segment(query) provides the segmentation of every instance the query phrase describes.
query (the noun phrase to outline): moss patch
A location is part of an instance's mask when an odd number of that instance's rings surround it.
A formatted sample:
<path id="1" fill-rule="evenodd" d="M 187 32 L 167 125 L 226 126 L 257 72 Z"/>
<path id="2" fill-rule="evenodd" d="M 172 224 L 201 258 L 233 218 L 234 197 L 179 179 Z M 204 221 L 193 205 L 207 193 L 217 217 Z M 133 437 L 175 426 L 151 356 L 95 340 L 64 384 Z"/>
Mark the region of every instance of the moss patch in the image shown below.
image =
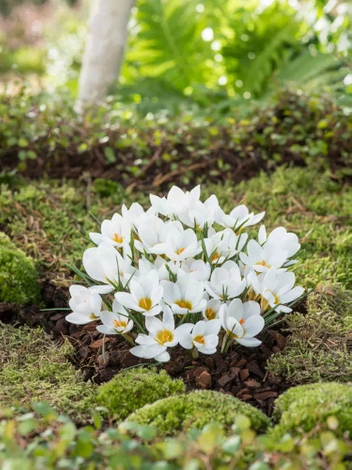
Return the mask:
<path id="1" fill-rule="evenodd" d="M 272 356 L 268 364 L 268 369 L 276 375 L 284 376 L 285 380 L 295 384 L 311 383 L 323 380 L 327 381 L 352 382 L 352 291 L 343 291 L 339 289 L 324 289 L 309 296 L 308 301 L 308 313 L 303 315 L 297 313 L 286 316 L 286 320 L 290 333 L 284 350 Z"/>
<path id="2" fill-rule="evenodd" d="M 273 434 L 278 437 L 288 432 L 292 433 L 293 435 L 311 431 L 317 426 L 321 429 L 334 429 L 337 435 L 346 432 L 351 432 L 352 428 L 352 385 L 333 383 L 319 383 L 294 387 L 286 392 L 277 399 L 275 403 L 275 407 L 274 418 L 280 418 L 279 424 L 273 429 Z M 333 420 L 329 417 L 334 417 L 338 420 Z"/>
<path id="3" fill-rule="evenodd" d="M 178 379 L 172 379 L 163 369 L 158 373 L 155 369 L 135 368 L 124 372 L 120 373 L 107 383 L 102 385 L 98 389 L 97 400 L 99 404 L 108 408 L 115 419 L 122 420 L 135 411 L 147 404 L 151 404 L 160 399 L 185 392 L 185 386 L 182 380 Z"/>
<path id="4" fill-rule="evenodd" d="M 219 392 L 209 391 L 197 391 L 189 394 L 169 397 L 158 401 L 150 405 L 145 406 L 129 416 L 125 422 L 132 422 L 145 425 L 155 426 L 158 430 L 159 437 L 170 435 L 174 435 L 183 430 L 190 428 L 196 428 L 200 429 L 210 422 L 217 422 L 229 427 L 233 425 L 236 417 L 240 414 L 249 417 L 253 430 L 265 430 L 271 421 L 261 412 L 255 408 L 231 396 Z"/>
<path id="5" fill-rule="evenodd" d="M 68 359 L 73 351 L 72 347 L 67 343 L 60 347 L 45 333 L 40 329 L 34 329 L 23 327 L 17 329 L 12 326 L 0 324 L 0 406 L 12 406 L 17 405 L 28 407 L 31 402 L 46 401 L 58 411 L 69 415 L 79 422 L 89 418 L 92 409 L 95 405 L 95 389 L 91 383 L 85 383 L 80 373 L 76 371 Z"/>
<path id="6" fill-rule="evenodd" d="M 40 297 L 40 288 L 37 280 L 38 274 L 33 260 L 22 251 L 17 248 L 3 232 L 0 232 L 0 301 L 7 302 L 12 302 L 22 304 L 35 303 L 39 301 Z"/>
<path id="7" fill-rule="evenodd" d="M 301 249 L 297 255 L 299 262 L 296 267 L 297 282 L 304 287 L 313 288 L 320 284 L 327 286 L 331 284 L 338 284 L 348 289 L 352 289 L 352 260 L 350 255 L 352 250 L 352 192 L 351 187 L 333 179 L 329 173 L 322 173 L 310 168 L 282 168 L 277 169 L 272 175 L 263 174 L 235 186 L 228 184 L 221 187 L 206 187 L 206 193 L 216 192 L 223 206 L 229 210 L 237 203 L 242 200 L 253 211 L 267 211 L 263 221 L 269 231 L 280 225 L 284 226 L 287 230 L 293 231 L 300 237 Z"/>
<path id="8" fill-rule="evenodd" d="M 299 263 L 296 269 L 299 283 L 305 287 L 315 287 L 319 282 L 325 285 L 338 284 L 352 289 L 352 263 L 350 255 L 352 247 L 352 192 L 349 187 L 331 178 L 329 173 L 323 174 L 313 169 L 305 168 L 280 168 L 270 175 L 262 174 L 236 186 L 232 182 L 216 185 L 202 186 L 203 198 L 215 192 L 225 210 L 230 210 L 242 200 L 254 211 L 266 210 L 266 216 L 263 221 L 269 230 L 281 225 L 297 233 L 301 240 L 302 248 L 298 255 Z M 99 220 L 112 216 L 114 212 L 119 211 L 123 203 L 128 205 L 136 201 L 148 207 L 148 193 L 124 191 L 112 181 L 98 179 L 92 185 L 89 181 L 83 180 L 63 183 L 56 181 L 33 183 L 27 186 L 11 188 L 7 185 L 2 185 L 0 197 L 0 223 L 6 225 L 6 230 L 19 246 L 23 246 L 35 258 L 52 270 L 63 270 L 63 262 L 70 258 L 76 261 L 80 259 L 87 242 L 83 237 L 87 237 L 88 232 L 96 229 L 96 222 L 89 216 L 88 211 L 92 212 Z"/>

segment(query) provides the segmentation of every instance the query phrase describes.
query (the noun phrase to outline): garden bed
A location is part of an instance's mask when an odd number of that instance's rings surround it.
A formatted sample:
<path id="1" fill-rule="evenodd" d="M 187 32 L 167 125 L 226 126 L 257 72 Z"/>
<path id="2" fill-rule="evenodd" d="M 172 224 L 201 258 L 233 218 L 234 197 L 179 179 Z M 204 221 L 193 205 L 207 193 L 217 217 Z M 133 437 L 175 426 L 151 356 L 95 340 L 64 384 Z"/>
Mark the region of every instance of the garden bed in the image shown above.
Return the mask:
<path id="1" fill-rule="evenodd" d="M 275 399 L 292 385 L 283 378 L 276 376 L 267 370 L 267 360 L 274 354 L 284 350 L 287 336 L 283 323 L 275 329 L 267 330 L 258 337 L 262 340 L 262 345 L 255 349 L 240 347 L 230 350 L 226 356 L 217 353 L 211 356 L 200 355 L 197 359 L 193 359 L 187 350 L 177 347 L 173 350 L 170 362 L 162 366 L 173 378 L 182 378 L 189 392 L 196 389 L 218 391 L 232 395 L 260 409 L 269 416 L 271 416 Z M 97 331 L 94 322 L 84 326 L 73 325 L 65 320 L 66 313 L 56 309 L 66 307 L 68 300 L 67 291 L 56 287 L 48 280 L 42 284 L 42 294 L 46 306 L 54 311 L 42 311 L 39 306 L 34 305 L 25 307 L 9 303 L 0 302 L 0 322 L 18 325 L 27 325 L 33 328 L 40 326 L 48 333 L 53 335 L 53 339 L 61 343 L 67 337 L 74 349 L 72 360 L 76 368 L 81 371 L 85 381 L 90 380 L 97 384 L 105 383 L 122 371 L 141 364 L 153 366 L 153 361 L 140 359 L 129 353 L 130 346 L 122 337 L 110 336 L 105 337 Z M 306 312 L 305 301 L 301 301 L 296 307 L 295 311 Z"/>

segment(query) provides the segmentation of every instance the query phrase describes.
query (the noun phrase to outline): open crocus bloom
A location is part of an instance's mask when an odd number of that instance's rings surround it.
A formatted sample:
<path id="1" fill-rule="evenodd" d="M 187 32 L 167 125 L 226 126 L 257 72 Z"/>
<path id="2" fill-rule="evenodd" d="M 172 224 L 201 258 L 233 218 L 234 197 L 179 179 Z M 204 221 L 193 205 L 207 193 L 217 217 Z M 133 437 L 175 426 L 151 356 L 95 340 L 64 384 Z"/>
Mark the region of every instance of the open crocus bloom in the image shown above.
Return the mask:
<path id="1" fill-rule="evenodd" d="M 239 205 L 233 209 L 229 215 L 227 215 L 220 209 L 218 213 L 217 221 L 220 225 L 236 230 L 257 224 L 264 216 L 266 212 L 262 212 L 258 214 L 250 213 L 248 209 L 245 205 Z"/>
<path id="2" fill-rule="evenodd" d="M 296 254 L 300 247 L 299 239 L 295 233 L 289 232 L 283 227 L 277 227 L 270 233 L 267 238 L 266 229 L 264 225 L 262 225 L 259 230 L 258 235 L 258 241 L 260 245 L 269 245 L 271 244 L 286 251 L 289 258 Z"/>
<path id="3" fill-rule="evenodd" d="M 288 313 L 293 310 L 285 305 L 297 299 L 303 294 L 304 290 L 302 287 L 298 286 L 294 287 L 295 280 L 295 276 L 293 272 L 283 272 L 274 268 L 270 268 L 267 272 L 257 276 L 253 273 L 248 276 L 255 294 L 262 296 L 261 297 L 261 306 L 262 312 L 267 312 L 270 308 L 274 308 L 278 312 Z"/>
<path id="4" fill-rule="evenodd" d="M 90 232 L 89 236 L 96 245 L 100 245 L 102 243 L 109 243 L 117 247 L 122 247 L 126 242 L 129 243 L 131 235 L 131 226 L 129 222 L 119 214 L 114 214 L 111 220 L 104 220 L 101 225 L 101 233 Z"/>
<path id="5" fill-rule="evenodd" d="M 244 303 L 239 299 L 235 299 L 228 305 L 222 305 L 219 312 L 219 316 L 221 324 L 230 340 L 233 340 L 244 346 L 255 347 L 262 343 L 254 337 L 264 328 L 265 322 L 260 313 L 260 307 L 258 303 L 254 301 L 249 301 Z"/>
<path id="6" fill-rule="evenodd" d="M 218 313 L 220 308 L 222 304 L 219 300 L 215 299 L 210 299 L 209 301 L 209 296 L 205 293 L 207 302 L 203 310 L 202 309 L 202 314 L 205 320 L 212 320 L 218 318 Z"/>
<path id="7" fill-rule="evenodd" d="M 200 312 L 206 304 L 206 300 L 203 299 L 204 287 L 204 283 L 197 280 L 193 273 L 185 274 L 180 277 L 176 283 L 168 281 L 161 281 L 164 291 L 163 298 L 165 303 L 169 305 L 174 313 L 182 315 L 184 314 Z"/>
<path id="8" fill-rule="evenodd" d="M 165 244 L 165 248 L 164 253 L 170 260 L 175 261 L 183 261 L 192 258 L 198 254 L 202 251 L 200 243 L 197 239 L 196 235 L 192 229 L 187 229 L 184 231 L 174 230 L 169 233 Z"/>
<path id="9" fill-rule="evenodd" d="M 206 321 L 200 321 L 194 325 L 189 323 L 180 325 L 177 330 L 177 338 L 182 347 L 186 349 L 190 349 L 194 347 L 204 354 L 211 354 L 215 353 L 219 340 L 218 334 L 221 326 L 220 321 L 217 319 Z"/>
<path id="10" fill-rule="evenodd" d="M 210 229 L 208 232 L 209 237 L 204 240 L 207 255 L 209 262 L 215 265 L 221 264 L 228 259 L 231 258 L 238 253 L 242 249 L 246 242 L 248 235 L 244 234 L 238 236 L 230 229 L 226 229 L 220 232 L 216 232 Z"/>
<path id="11" fill-rule="evenodd" d="M 221 268 L 216 268 L 211 275 L 210 281 L 206 285 L 207 293 L 213 298 L 224 301 L 230 300 L 240 295 L 246 287 L 246 280 L 241 278 L 240 270 L 237 264 L 233 261 L 226 261 Z"/>
<path id="12" fill-rule="evenodd" d="M 134 325 L 133 321 L 129 319 L 128 314 L 124 307 L 115 300 L 114 299 L 111 312 L 105 310 L 100 313 L 100 318 L 103 324 L 96 327 L 100 333 L 111 335 L 112 334 L 125 334 L 132 330 Z"/>
<path id="13" fill-rule="evenodd" d="M 244 265 L 251 267 L 259 272 L 264 272 L 272 267 L 279 268 L 283 266 L 287 260 L 288 255 L 288 251 L 282 249 L 281 247 L 274 244 L 265 244 L 262 246 L 254 240 L 250 240 L 247 246 L 247 250 L 248 256 L 244 253 L 240 253 L 240 258 Z"/>
<path id="14" fill-rule="evenodd" d="M 152 271 L 144 277 L 141 277 L 137 279 L 131 279 L 129 286 L 130 293 L 122 292 L 117 292 L 115 295 L 116 300 L 126 308 L 138 312 L 142 313 L 146 316 L 153 316 L 158 314 L 162 310 L 159 304 L 163 295 L 163 287 L 159 283 L 158 273 L 156 271 Z"/>
<path id="15" fill-rule="evenodd" d="M 170 360 L 170 356 L 166 348 L 176 346 L 178 342 L 177 337 L 177 333 L 175 328 L 174 316 L 169 307 L 165 307 L 162 321 L 154 317 L 148 317 L 146 321 L 146 326 L 150 335 L 141 334 L 137 336 L 136 342 L 138 345 L 130 350 L 131 353 L 138 357 L 149 359 L 153 358 L 160 362 L 166 362 Z"/>
<path id="16" fill-rule="evenodd" d="M 99 319 L 102 305 L 102 300 L 100 296 L 94 288 L 88 288 L 78 285 L 72 285 L 69 290 L 71 297 L 69 305 L 73 312 L 66 316 L 67 321 L 74 324 L 83 325 Z"/>
<path id="17" fill-rule="evenodd" d="M 189 210 L 198 206 L 200 195 L 200 186 L 195 187 L 192 191 L 188 191 L 184 192 L 179 188 L 177 186 L 173 186 L 170 190 L 166 198 L 161 198 L 154 195 L 150 195 L 150 200 L 153 208 L 159 213 L 170 218 L 181 218 L 183 213 L 187 213 Z"/>
<path id="18" fill-rule="evenodd" d="M 94 280 L 102 282 L 106 286 L 95 286 L 101 293 L 105 293 L 113 291 L 115 287 L 113 287 L 121 282 L 124 286 L 131 278 L 135 272 L 135 268 L 133 268 L 129 259 L 121 256 L 119 252 L 110 244 L 106 243 L 102 243 L 96 248 L 90 248 L 85 251 L 83 257 L 83 265 L 88 275 Z"/>

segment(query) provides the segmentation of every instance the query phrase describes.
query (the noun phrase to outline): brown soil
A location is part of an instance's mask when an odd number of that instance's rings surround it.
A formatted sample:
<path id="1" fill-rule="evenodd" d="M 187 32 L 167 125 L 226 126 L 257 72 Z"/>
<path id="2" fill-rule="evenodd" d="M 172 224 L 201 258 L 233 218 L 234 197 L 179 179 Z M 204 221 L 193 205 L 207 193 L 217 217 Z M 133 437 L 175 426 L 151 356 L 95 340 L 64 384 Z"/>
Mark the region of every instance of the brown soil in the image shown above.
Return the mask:
<path id="1" fill-rule="evenodd" d="M 281 325 L 280 329 L 267 330 L 260 338 L 263 342 L 259 348 L 239 348 L 229 351 L 225 358 L 219 353 L 210 356 L 202 355 L 193 360 L 188 351 L 178 347 L 171 350 L 171 361 L 162 366 L 173 377 L 181 377 L 189 390 L 198 389 L 210 389 L 230 394 L 257 407 L 270 416 L 272 412 L 275 399 L 291 386 L 284 378 L 275 376 L 266 370 L 266 364 L 269 357 L 285 348 L 287 333 Z M 0 321 L 5 323 L 26 324 L 34 327 L 40 325 L 58 341 L 62 341 L 64 337 L 68 338 L 75 350 L 74 363 L 84 374 L 86 380 L 92 380 L 98 384 L 108 381 L 121 370 L 143 363 L 152 362 L 137 358 L 129 353 L 130 345 L 120 336 L 107 336 L 104 341 L 103 336 L 97 330 L 94 322 L 81 327 L 68 323 L 65 319 L 66 311 L 50 311 L 44 312 L 37 306 L 22 307 L 14 304 L 0 303 Z M 67 289 L 56 288 L 51 279 L 46 279 L 43 285 L 43 299 L 48 308 L 61 308 L 67 306 Z M 305 312 L 305 301 L 296 306 L 296 311 Z"/>

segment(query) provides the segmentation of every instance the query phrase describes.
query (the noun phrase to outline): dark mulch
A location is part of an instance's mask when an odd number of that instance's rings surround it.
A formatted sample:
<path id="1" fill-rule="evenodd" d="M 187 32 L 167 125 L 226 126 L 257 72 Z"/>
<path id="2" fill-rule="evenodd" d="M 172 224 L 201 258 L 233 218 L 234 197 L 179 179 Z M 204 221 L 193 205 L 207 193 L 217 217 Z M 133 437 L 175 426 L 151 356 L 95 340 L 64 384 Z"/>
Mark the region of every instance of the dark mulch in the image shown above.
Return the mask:
<path id="1" fill-rule="evenodd" d="M 230 394 L 257 407 L 270 416 L 272 412 L 275 399 L 291 386 L 283 377 L 276 377 L 265 369 L 268 357 L 285 349 L 287 332 L 282 328 L 267 330 L 260 339 L 264 342 L 257 348 L 238 348 L 229 352 L 225 357 L 219 353 L 210 356 L 202 355 L 193 360 L 188 351 L 178 347 L 171 350 L 171 361 L 163 366 L 172 377 L 181 377 L 185 382 L 188 390 L 199 389 L 210 389 Z M 91 380 L 99 384 L 108 381 L 121 370 L 143 363 L 152 362 L 137 358 L 129 352 L 130 346 L 122 337 L 114 336 L 103 337 L 96 329 L 95 322 L 81 327 L 69 323 L 64 319 L 67 312 L 59 311 L 41 312 L 38 306 L 22 307 L 14 304 L 0 303 L 0 321 L 5 323 L 26 324 L 34 327 L 39 325 L 61 342 L 65 336 L 69 339 L 75 350 L 74 362 L 77 368 L 81 369 L 86 380 Z M 56 288 L 49 278 L 43 284 L 44 301 L 48 307 L 57 308 L 67 305 L 67 290 Z M 296 311 L 305 312 L 305 303 L 296 306 Z"/>

